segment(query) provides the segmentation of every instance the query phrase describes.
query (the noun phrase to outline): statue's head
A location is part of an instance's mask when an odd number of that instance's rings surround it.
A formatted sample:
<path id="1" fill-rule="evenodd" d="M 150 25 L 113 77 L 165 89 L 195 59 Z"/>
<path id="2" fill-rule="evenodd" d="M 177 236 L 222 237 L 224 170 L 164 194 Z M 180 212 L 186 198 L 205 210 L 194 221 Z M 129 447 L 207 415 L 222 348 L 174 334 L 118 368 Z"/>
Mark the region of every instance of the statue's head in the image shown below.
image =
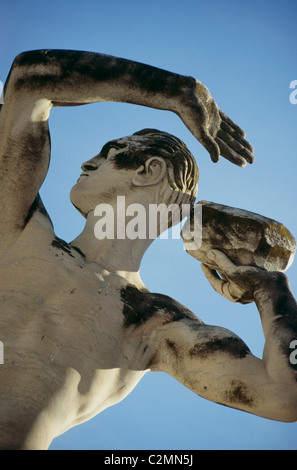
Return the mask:
<path id="1" fill-rule="evenodd" d="M 140 197 L 152 195 L 155 197 L 154 203 L 159 204 L 164 203 L 168 205 L 175 203 L 181 206 L 186 204 L 193 205 L 197 196 L 199 172 L 195 159 L 186 146 L 181 140 L 168 133 L 152 129 L 145 129 L 130 136 L 111 141 L 104 145 L 99 154 L 82 165 L 83 172 L 77 183 L 71 191 L 71 201 L 80 212 L 85 216 L 98 205 L 102 203 L 111 203 L 119 196 L 126 196 L 129 203 L 141 203 Z"/>

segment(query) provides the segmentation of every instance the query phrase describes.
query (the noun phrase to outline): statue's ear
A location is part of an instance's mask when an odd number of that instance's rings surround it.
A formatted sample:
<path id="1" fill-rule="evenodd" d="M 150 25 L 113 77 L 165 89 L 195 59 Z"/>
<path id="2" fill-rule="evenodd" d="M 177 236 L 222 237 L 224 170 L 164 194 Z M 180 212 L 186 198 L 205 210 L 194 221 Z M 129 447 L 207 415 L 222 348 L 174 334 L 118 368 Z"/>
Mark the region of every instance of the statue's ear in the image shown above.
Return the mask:
<path id="1" fill-rule="evenodd" d="M 157 157 L 151 157 L 146 161 L 144 165 L 141 166 L 136 170 L 132 180 L 132 184 L 136 186 L 148 186 L 155 185 L 162 181 L 166 173 L 166 163 L 163 158 Z"/>

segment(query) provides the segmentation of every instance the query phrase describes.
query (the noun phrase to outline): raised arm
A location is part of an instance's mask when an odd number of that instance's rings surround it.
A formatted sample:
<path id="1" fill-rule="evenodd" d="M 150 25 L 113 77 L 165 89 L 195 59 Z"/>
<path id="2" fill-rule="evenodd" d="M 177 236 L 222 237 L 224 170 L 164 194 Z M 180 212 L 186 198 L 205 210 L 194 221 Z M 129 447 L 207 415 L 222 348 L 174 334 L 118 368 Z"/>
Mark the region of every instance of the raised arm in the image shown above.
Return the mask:
<path id="1" fill-rule="evenodd" d="M 296 362 L 297 328 L 297 304 L 285 275 L 281 273 L 267 273 L 257 268 L 237 267 L 222 253 L 215 251 L 209 256 L 215 256 L 216 263 L 224 275 L 224 280 L 204 265 L 204 271 L 215 290 L 232 301 L 240 301 L 241 297 L 256 302 L 261 318 L 266 341 L 262 359 L 255 357 L 244 342 L 229 330 L 200 323 L 198 319 L 185 318 L 160 327 L 157 334 L 157 354 L 155 360 L 155 370 L 162 370 L 167 372 L 193 391 L 208 400 L 270 419 L 286 422 L 297 422 L 297 369 Z"/>
<path id="2" fill-rule="evenodd" d="M 147 65 L 132 61 L 96 53 L 76 51 L 51 50 L 49 51 L 35 51 L 24 53 L 17 57 L 14 63 L 16 84 L 18 88 L 32 89 L 41 88 L 41 94 L 57 106 L 84 104 L 100 101 L 114 101 L 131 103 L 160 109 L 169 110 L 177 113 L 196 138 L 206 147 L 214 161 L 218 160 L 220 154 L 234 163 L 242 166 L 253 161 L 253 148 L 244 138 L 245 132 L 219 109 L 205 86 L 194 78 L 173 73 Z"/>
<path id="3" fill-rule="evenodd" d="M 193 78 L 176 74 L 135 62 L 95 53 L 76 51 L 49 50 L 25 52 L 19 55 L 13 63 L 4 91 L 4 104 L 0 112 L 0 177 L 1 181 L 0 198 L 6 201 L 3 214 L 5 221 L 0 228 L 1 233 L 6 230 L 11 231 L 22 226 L 47 172 L 50 154 L 50 145 L 47 120 L 52 106 L 71 106 L 103 101 L 112 101 L 132 103 L 159 109 L 170 110 L 178 114 L 188 128 L 209 152 L 213 161 L 217 161 L 220 153 L 237 165 L 243 166 L 253 160 L 252 148 L 244 138 L 244 132 L 220 111 L 204 85 Z"/>

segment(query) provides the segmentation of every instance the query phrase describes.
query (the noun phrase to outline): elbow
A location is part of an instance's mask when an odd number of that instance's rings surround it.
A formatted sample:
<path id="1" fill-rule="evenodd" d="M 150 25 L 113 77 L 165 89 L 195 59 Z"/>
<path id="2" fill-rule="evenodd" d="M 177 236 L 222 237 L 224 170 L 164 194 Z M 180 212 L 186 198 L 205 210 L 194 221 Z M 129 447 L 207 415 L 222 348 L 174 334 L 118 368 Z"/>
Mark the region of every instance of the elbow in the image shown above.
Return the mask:
<path id="1" fill-rule="evenodd" d="M 288 423 L 293 423 L 297 422 L 297 395 L 293 394 L 292 396 L 288 395 L 285 396 L 280 399 L 272 411 L 272 415 L 267 417 L 281 422 Z"/>
<path id="2" fill-rule="evenodd" d="M 293 403 L 285 406 L 282 412 L 282 417 L 281 421 L 284 422 L 289 423 L 293 423 L 297 422 L 297 400 Z"/>
<path id="3" fill-rule="evenodd" d="M 56 72 L 55 67 L 49 67 L 48 64 L 51 59 L 46 56 L 49 51 L 43 50 L 36 51 L 30 51 L 21 53 L 16 56 L 12 64 L 7 82 L 8 86 L 13 92 L 13 93 L 26 91 L 30 90 L 31 92 L 35 90 L 37 84 L 43 85 L 48 80 L 52 80 L 53 76 Z M 55 72 L 53 75 L 53 69 Z"/>
<path id="4" fill-rule="evenodd" d="M 13 77 L 27 77 L 36 72 L 35 67 L 45 63 L 46 51 L 38 50 L 40 51 L 31 51 L 23 52 L 17 55 L 14 60 L 11 67 L 10 74 Z"/>
<path id="5" fill-rule="evenodd" d="M 43 50 L 38 50 L 34 51 L 26 51 L 19 54 L 15 57 L 12 68 L 25 67 L 33 66 L 43 62 L 47 51 Z"/>
<path id="6" fill-rule="evenodd" d="M 30 52 L 23 52 L 16 56 L 12 64 L 6 84 L 11 89 L 15 92 L 21 87 L 21 84 L 25 82 L 25 76 L 28 76 L 28 67 L 33 65 L 30 55 L 31 56 Z"/>

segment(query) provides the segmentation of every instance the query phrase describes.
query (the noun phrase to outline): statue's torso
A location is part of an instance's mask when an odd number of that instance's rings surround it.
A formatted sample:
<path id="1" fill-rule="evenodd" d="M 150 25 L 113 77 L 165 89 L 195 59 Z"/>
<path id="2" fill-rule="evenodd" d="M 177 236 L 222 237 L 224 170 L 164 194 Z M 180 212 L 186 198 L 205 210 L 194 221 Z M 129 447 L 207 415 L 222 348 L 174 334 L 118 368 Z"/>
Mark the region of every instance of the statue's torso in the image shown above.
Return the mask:
<path id="1" fill-rule="evenodd" d="M 4 346 L 4 364 L 0 366 L 0 397 L 8 397 L 13 390 L 15 402 L 19 404 L 22 399 L 30 409 L 39 408 L 55 415 L 55 428 L 60 429 L 56 419 L 61 420 L 60 432 L 77 423 L 86 419 L 124 398 L 134 387 L 150 366 L 152 355 L 149 330 L 127 321 L 124 314 L 127 298 L 123 299 L 122 294 L 127 287 L 127 281 L 120 276 L 110 275 L 96 266 L 87 264 L 80 252 L 55 237 L 49 225 L 40 223 L 37 217 L 32 220 L 19 238 L 1 259 L 0 270 L 0 339 Z M 0 420 L 1 416 L 1 403 L 0 399 Z"/>

